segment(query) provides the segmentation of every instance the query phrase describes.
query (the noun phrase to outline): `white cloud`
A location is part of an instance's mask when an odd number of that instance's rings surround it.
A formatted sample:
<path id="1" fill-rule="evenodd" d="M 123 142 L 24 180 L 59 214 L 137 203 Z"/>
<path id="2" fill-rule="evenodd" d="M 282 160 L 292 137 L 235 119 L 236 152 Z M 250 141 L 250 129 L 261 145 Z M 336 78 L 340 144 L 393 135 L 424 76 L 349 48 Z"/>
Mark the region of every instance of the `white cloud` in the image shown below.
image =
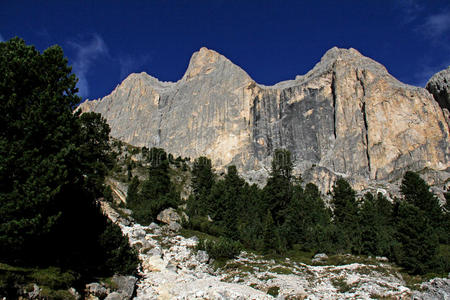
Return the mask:
<path id="1" fill-rule="evenodd" d="M 108 49 L 103 39 L 98 35 L 94 34 L 90 40 L 86 41 L 70 41 L 68 44 L 76 50 L 75 58 L 73 61 L 73 71 L 79 79 L 78 86 L 79 90 L 79 94 L 82 98 L 86 97 L 89 93 L 89 84 L 86 76 L 90 69 L 94 60 L 103 55 L 108 55 Z"/>
<path id="2" fill-rule="evenodd" d="M 434 39 L 439 38 L 445 34 L 449 31 L 450 31 L 450 12 L 441 12 L 441 13 L 428 16 L 425 20 L 425 22 L 420 28 L 423 33 L 429 37 Z"/>
<path id="3" fill-rule="evenodd" d="M 128 75 L 133 72 L 139 72 L 144 65 L 150 61 L 151 61 L 151 56 L 147 54 L 146 55 L 136 56 L 138 57 L 133 57 L 129 55 L 125 55 L 121 56 L 118 58 L 118 62 L 120 67 L 120 80 L 124 79 Z"/>

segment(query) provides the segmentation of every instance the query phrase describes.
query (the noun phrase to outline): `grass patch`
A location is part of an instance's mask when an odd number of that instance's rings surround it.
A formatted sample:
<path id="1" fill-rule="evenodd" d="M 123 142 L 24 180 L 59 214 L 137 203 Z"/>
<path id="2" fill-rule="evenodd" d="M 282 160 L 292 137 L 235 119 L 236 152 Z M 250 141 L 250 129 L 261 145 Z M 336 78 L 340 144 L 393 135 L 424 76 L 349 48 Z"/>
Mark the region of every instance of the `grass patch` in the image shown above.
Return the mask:
<path id="1" fill-rule="evenodd" d="M 344 293 L 345 293 L 351 290 L 352 286 L 347 284 L 347 283 L 344 278 L 340 277 L 336 278 L 333 278 L 331 281 L 333 285 L 339 292 Z"/>
<path id="2" fill-rule="evenodd" d="M 186 238 L 190 238 L 194 236 L 196 236 L 199 240 L 202 239 L 206 239 L 216 241 L 220 240 L 219 239 L 219 238 L 200 231 L 189 229 L 182 228 L 179 233 L 182 236 Z"/>
<path id="3" fill-rule="evenodd" d="M 73 299 L 73 297 L 67 290 L 71 287 L 76 287 L 79 283 L 80 277 L 77 273 L 70 271 L 64 271 L 57 267 L 39 268 L 29 268 L 12 266 L 4 263 L 0 263 L 0 295 L 5 296 L 8 298 L 17 298 L 17 286 L 26 286 L 27 291 L 33 291 L 33 284 L 37 284 L 42 289 L 41 294 L 45 299 Z"/>

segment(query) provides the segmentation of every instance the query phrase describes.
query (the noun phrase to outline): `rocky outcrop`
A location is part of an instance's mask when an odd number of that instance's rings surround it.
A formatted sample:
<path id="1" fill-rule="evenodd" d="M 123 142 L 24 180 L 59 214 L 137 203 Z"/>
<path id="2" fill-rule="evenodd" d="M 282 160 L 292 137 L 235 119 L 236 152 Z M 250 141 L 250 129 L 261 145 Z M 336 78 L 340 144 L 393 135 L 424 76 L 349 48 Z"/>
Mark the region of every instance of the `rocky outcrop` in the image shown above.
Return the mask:
<path id="1" fill-rule="evenodd" d="M 243 252 L 236 258 L 227 261 L 223 267 L 215 270 L 208 264 L 211 260 L 206 252 L 196 250 L 199 239 L 195 237 L 186 238 L 169 231 L 162 230 L 155 224 L 144 226 L 137 224 L 124 225 L 119 224 L 124 234 L 128 236 L 130 243 L 139 252 L 140 266 L 135 299 L 303 299 L 410 299 L 412 291 L 406 285 L 400 274 L 382 258 L 361 258 L 348 255 L 341 255 L 342 265 L 325 265 L 329 262 L 324 254 L 315 256 L 320 260 L 307 264 L 287 258 L 283 260 L 269 259 L 259 255 Z M 108 294 L 109 299 L 121 299 L 119 291 Z M 415 294 L 417 299 L 422 299 L 420 294 Z M 432 285 L 441 288 L 441 283 Z M 351 262 L 358 259 L 361 263 Z M 433 295 L 438 295 L 436 288 Z M 139 246 L 146 244 L 146 248 Z"/>
<path id="2" fill-rule="evenodd" d="M 437 73 L 431 77 L 426 86 L 426 89 L 432 94 L 435 99 L 439 104 L 443 110 L 447 124 L 450 129 L 450 111 L 449 113 L 450 107 L 450 65 L 448 68 Z"/>
<path id="3" fill-rule="evenodd" d="M 202 48 L 192 56 L 187 71 L 178 82 L 161 82 L 145 73 L 131 74 L 109 95 L 100 100 L 86 101 L 79 107 L 83 112 L 92 111 L 101 113 L 110 123 L 112 136 L 137 146 L 161 147 L 177 156 L 190 157 L 209 156 L 217 169 L 233 163 L 249 181 L 260 182 L 267 174 L 272 154 L 276 148 L 288 148 L 295 159 L 295 170 L 308 180 L 320 183 L 322 192 L 328 190 L 337 176 L 346 176 L 357 190 L 367 186 L 369 181 L 393 181 L 399 179 L 406 170 L 448 170 L 450 156 L 449 129 L 442 110 L 427 90 L 404 84 L 392 77 L 382 65 L 362 55 L 356 50 L 334 48 L 328 51 L 311 71 L 302 76 L 270 86 L 259 85 L 240 68 L 223 56 L 212 50 Z"/>
<path id="4" fill-rule="evenodd" d="M 450 66 L 445 69 L 433 75 L 427 83 L 426 88 L 434 97 L 441 107 L 450 110 Z"/>

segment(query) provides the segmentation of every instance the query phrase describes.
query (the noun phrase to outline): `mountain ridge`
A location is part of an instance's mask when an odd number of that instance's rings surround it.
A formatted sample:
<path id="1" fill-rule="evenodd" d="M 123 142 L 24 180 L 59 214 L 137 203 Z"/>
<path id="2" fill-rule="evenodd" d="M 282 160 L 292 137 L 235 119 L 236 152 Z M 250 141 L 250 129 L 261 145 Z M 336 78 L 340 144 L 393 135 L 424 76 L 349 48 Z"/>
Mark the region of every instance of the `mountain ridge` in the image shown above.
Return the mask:
<path id="1" fill-rule="evenodd" d="M 196 157 L 203 155 L 210 156 L 217 169 L 234 163 L 250 182 L 261 182 L 267 174 L 271 153 L 277 148 L 287 148 L 294 154 L 296 172 L 315 182 L 321 181 L 321 191 L 327 191 L 338 176 L 349 177 L 356 189 L 366 187 L 369 181 L 390 181 L 398 179 L 404 171 L 429 169 L 442 171 L 449 170 L 449 129 L 442 110 L 429 92 L 424 89 L 402 83 L 389 74 L 384 66 L 353 49 L 340 49 L 335 47 L 327 51 L 313 68 L 304 75 L 269 86 L 258 84 L 241 68 L 219 53 L 203 47 L 193 54 L 183 77 L 176 82 L 163 82 L 145 73 L 131 74 L 109 95 L 100 100 L 87 101 L 79 106 L 82 111 L 94 111 L 102 113 L 110 124 L 112 136 L 138 146 L 161 147 L 177 155 Z"/>

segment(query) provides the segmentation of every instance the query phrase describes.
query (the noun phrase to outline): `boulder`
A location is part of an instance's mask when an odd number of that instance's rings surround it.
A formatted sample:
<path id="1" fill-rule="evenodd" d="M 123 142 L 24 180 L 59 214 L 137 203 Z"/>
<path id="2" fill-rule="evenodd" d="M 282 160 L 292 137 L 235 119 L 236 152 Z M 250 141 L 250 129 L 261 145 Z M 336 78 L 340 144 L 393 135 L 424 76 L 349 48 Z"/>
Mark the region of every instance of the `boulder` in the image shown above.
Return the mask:
<path id="1" fill-rule="evenodd" d="M 113 292 L 109 294 L 104 300 L 126 300 L 131 298 L 127 298 L 122 294 L 117 292 Z"/>
<path id="2" fill-rule="evenodd" d="M 86 285 L 86 294 L 91 295 L 102 299 L 110 292 L 102 284 L 95 282 Z"/>
<path id="3" fill-rule="evenodd" d="M 312 260 L 313 264 L 315 262 L 320 262 L 325 261 L 329 258 L 328 257 L 325 253 L 319 253 L 315 255 Z"/>
<path id="4" fill-rule="evenodd" d="M 177 232 L 182 229 L 182 227 L 179 223 L 175 222 L 173 222 L 169 224 L 168 227 L 169 230 L 175 232 Z"/>
<path id="5" fill-rule="evenodd" d="M 178 223 L 181 221 L 181 217 L 180 216 L 176 211 L 175 209 L 171 208 L 167 208 L 159 213 L 157 217 L 157 220 L 164 223 L 169 225 L 175 222 Z"/>
<path id="6" fill-rule="evenodd" d="M 202 250 L 200 250 L 197 252 L 196 259 L 201 263 L 207 263 L 209 259 L 209 256 L 207 252 Z"/>
<path id="7" fill-rule="evenodd" d="M 117 286 L 117 292 L 123 295 L 124 299 L 131 299 L 134 293 L 137 280 L 137 278 L 133 276 L 126 276 L 114 275 L 112 279 L 112 280 Z"/>

